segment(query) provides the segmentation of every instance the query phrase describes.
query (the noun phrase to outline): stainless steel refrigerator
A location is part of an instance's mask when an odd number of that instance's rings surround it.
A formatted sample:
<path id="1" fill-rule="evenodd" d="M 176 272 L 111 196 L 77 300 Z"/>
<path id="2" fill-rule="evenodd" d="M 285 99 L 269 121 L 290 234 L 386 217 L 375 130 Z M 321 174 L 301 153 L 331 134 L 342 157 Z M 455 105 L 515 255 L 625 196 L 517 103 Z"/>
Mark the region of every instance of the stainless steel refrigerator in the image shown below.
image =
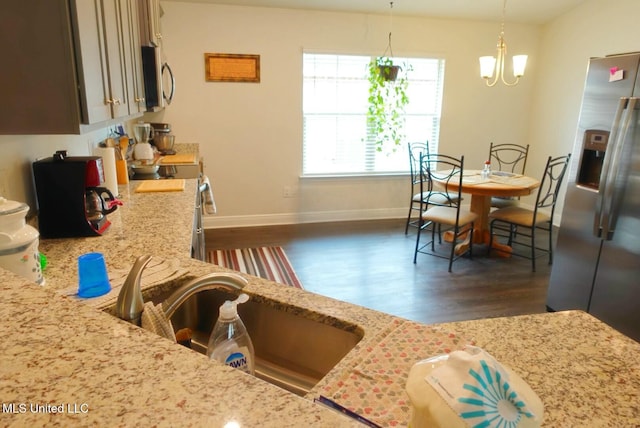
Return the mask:
<path id="1" fill-rule="evenodd" d="M 552 310 L 582 309 L 635 340 L 640 341 L 640 98 L 640 82 L 638 74 L 640 53 L 592 59 L 589 63 L 585 88 L 569 174 L 569 179 L 547 297 L 547 308 Z"/>

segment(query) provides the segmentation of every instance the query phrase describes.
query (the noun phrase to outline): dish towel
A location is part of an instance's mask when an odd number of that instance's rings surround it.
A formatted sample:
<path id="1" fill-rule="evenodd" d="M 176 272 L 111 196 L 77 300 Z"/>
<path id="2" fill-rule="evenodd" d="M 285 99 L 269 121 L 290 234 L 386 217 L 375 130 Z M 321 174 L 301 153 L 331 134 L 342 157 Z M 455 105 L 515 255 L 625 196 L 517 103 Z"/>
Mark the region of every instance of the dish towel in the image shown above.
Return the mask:
<path id="1" fill-rule="evenodd" d="M 166 317 L 161 305 L 161 304 L 156 305 L 152 302 L 146 302 L 141 317 L 141 327 L 155 333 L 160 336 L 176 342 L 176 338 L 173 327 L 170 320 Z"/>
<path id="2" fill-rule="evenodd" d="M 217 210 L 214 198 L 211 184 L 209 179 L 206 175 L 202 177 L 202 184 L 204 185 L 204 189 L 202 193 L 203 197 L 203 201 L 202 208 L 204 214 L 216 214 Z"/>

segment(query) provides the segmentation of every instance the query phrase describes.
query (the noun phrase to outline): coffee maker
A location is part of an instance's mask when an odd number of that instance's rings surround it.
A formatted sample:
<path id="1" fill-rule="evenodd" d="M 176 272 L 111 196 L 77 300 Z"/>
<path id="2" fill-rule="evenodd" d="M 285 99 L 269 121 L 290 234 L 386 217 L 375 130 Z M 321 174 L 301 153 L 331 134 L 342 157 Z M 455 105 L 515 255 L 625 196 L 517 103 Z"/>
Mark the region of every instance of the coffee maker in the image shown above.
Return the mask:
<path id="1" fill-rule="evenodd" d="M 102 166 L 102 158 L 93 156 L 85 157 L 75 157 L 67 156 L 66 151 L 57 151 L 52 157 L 43 159 L 33 163 L 34 178 L 39 209 L 38 218 L 40 235 L 44 238 L 57 238 L 99 236 L 103 234 L 111 224 L 107 219 L 106 215 L 116 210 L 120 203 L 107 188 L 100 185 L 104 182 L 104 174 Z"/>

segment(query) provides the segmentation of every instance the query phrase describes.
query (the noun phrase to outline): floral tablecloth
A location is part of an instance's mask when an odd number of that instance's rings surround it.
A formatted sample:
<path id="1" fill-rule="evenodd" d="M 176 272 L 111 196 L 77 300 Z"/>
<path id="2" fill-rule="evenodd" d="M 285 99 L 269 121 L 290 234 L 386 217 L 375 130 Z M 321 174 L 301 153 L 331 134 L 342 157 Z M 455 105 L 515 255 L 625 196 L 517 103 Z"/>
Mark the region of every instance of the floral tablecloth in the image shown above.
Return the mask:
<path id="1" fill-rule="evenodd" d="M 322 389 L 321 393 L 341 405 L 381 426 L 406 426 L 409 422 L 411 405 L 404 389 L 410 369 L 417 362 L 435 355 L 461 349 L 474 342 L 461 337 L 454 332 L 445 330 L 437 326 L 429 326 L 409 321 L 395 320 L 388 334 L 377 344 L 366 349 L 367 354 L 360 363 L 337 382 Z"/>

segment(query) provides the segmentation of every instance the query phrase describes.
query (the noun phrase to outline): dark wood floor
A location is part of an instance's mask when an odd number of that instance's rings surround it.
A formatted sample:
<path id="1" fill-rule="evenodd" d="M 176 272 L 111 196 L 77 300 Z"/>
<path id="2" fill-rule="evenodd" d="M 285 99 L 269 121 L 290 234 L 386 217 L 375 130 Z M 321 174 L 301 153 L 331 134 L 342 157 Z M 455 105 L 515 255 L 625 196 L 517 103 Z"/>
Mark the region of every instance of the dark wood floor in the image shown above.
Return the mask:
<path id="1" fill-rule="evenodd" d="M 473 259 L 463 258 L 454 262 L 452 274 L 447 272 L 447 260 L 419 253 L 416 265 L 412 263 L 416 231 L 413 227 L 405 236 L 403 220 L 377 221 L 349 222 L 206 230 L 207 249 L 239 248 L 278 245 L 283 247 L 306 290 L 316 293 L 424 323 L 432 323 L 544 312 L 546 295 L 550 271 L 546 256 L 539 259 L 537 272 L 531 273 L 531 261 L 515 257 L 508 259 L 487 256 L 484 248 L 476 245 Z"/>

